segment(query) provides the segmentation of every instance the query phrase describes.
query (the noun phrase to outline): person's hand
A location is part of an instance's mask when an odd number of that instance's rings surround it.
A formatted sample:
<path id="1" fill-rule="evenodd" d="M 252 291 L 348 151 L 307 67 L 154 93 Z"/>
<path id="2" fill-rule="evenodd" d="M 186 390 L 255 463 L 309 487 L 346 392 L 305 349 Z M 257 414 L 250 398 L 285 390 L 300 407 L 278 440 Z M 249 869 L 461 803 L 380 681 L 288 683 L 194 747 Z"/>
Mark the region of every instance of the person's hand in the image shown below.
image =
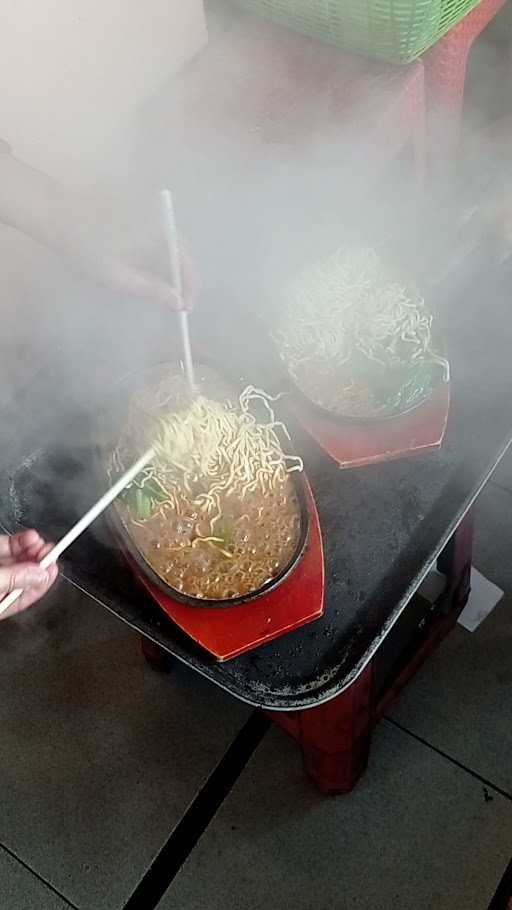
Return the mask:
<path id="1" fill-rule="evenodd" d="M 182 251 L 182 270 L 183 300 L 179 300 L 172 286 L 164 226 L 158 205 L 148 208 L 146 191 L 141 204 L 141 192 L 128 198 L 128 192 L 121 193 L 121 198 L 99 198 L 71 193 L 54 180 L 20 161 L 10 154 L 0 154 L 0 222 L 23 232 L 75 262 L 88 274 L 120 295 L 130 295 L 177 309 L 193 307 L 197 293 L 197 278 L 189 257 Z"/>
<path id="2" fill-rule="evenodd" d="M 56 579 L 58 574 L 57 566 L 53 565 L 46 570 L 41 568 L 37 565 L 51 549 L 53 545 L 44 541 L 42 537 L 34 530 L 29 530 L 13 535 L 0 535 L 0 607 L 3 597 L 19 587 L 24 592 L 10 608 L 0 615 L 0 620 L 22 611 L 36 602 L 45 595 Z"/>
<path id="3" fill-rule="evenodd" d="M 157 212 L 139 207 L 135 203 L 131 206 L 90 199 L 64 211 L 57 246 L 92 278 L 117 294 L 137 297 L 150 303 L 167 306 L 174 310 L 193 308 L 197 300 L 199 285 L 197 273 L 184 244 L 180 243 L 182 295 L 180 300 L 171 284 L 169 259 L 164 229 Z M 76 223 L 76 209 L 81 213 L 80 222 Z"/>
<path id="4" fill-rule="evenodd" d="M 95 261 L 90 261 L 88 268 L 92 276 L 97 278 L 101 282 L 118 294 L 125 294 L 159 304 L 168 306 L 174 310 L 184 309 L 191 310 L 194 306 L 197 298 L 198 288 L 198 281 L 193 264 L 183 245 L 181 245 L 182 300 L 179 300 L 175 291 L 169 283 L 159 276 L 158 272 L 136 266 L 128 257 L 116 256 L 101 256 Z"/>

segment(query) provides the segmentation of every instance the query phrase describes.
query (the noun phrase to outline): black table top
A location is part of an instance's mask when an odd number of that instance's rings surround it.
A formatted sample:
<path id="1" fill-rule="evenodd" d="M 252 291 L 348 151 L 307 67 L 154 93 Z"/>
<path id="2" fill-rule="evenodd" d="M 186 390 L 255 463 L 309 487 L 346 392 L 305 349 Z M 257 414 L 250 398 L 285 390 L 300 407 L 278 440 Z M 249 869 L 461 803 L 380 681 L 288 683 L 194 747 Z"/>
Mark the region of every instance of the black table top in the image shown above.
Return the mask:
<path id="1" fill-rule="evenodd" d="M 299 441 L 319 509 L 325 549 L 326 579 L 325 615 L 322 619 L 239 658 L 220 664 L 201 651 L 164 616 L 135 583 L 102 518 L 72 546 L 63 561 L 63 573 L 97 601 L 191 667 L 246 702 L 270 709 L 294 709 L 313 706 L 334 697 L 355 679 L 409 601 L 430 566 L 463 517 L 501 457 L 512 436 L 512 382 L 509 369 L 511 325 L 507 295 L 509 275 L 485 275 L 457 295 L 439 299 L 452 367 L 452 405 L 446 439 L 440 453 L 342 473 L 307 440 Z M 90 440 L 98 402 L 90 388 L 91 371 L 77 363 L 72 380 L 64 379 L 57 366 L 44 370 L 3 413 L 0 485 L 0 523 L 10 531 L 20 525 L 34 526 L 56 540 L 99 495 Z M 120 367 L 103 365 L 95 374 L 96 389 Z"/>

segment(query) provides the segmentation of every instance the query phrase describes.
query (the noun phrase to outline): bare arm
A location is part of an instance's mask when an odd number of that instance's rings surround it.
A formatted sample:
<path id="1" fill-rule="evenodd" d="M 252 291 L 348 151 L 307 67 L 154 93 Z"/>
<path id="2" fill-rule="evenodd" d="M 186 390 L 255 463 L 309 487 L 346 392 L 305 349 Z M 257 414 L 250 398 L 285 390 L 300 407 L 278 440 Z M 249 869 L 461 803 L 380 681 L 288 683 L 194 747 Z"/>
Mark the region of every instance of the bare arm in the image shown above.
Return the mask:
<path id="1" fill-rule="evenodd" d="M 0 154 L 0 221 L 25 233 L 44 244 L 59 249 L 69 245 L 70 241 L 66 237 L 66 229 L 69 225 L 70 196 L 56 181 L 20 161 L 9 153 Z"/>
<path id="2" fill-rule="evenodd" d="M 133 215 L 128 229 L 113 203 L 70 193 L 48 176 L 34 169 L 7 153 L 1 153 L 0 158 L 0 221 L 22 232 L 70 259 L 97 281 L 119 293 L 138 297 L 175 308 L 179 306 L 175 293 L 166 278 L 165 261 L 160 269 L 138 264 L 140 251 L 134 231 L 138 221 L 144 222 L 144 218 Z M 185 305 L 192 306 L 195 298 L 196 285 L 194 273 L 188 258 L 183 253 L 182 262 Z"/>

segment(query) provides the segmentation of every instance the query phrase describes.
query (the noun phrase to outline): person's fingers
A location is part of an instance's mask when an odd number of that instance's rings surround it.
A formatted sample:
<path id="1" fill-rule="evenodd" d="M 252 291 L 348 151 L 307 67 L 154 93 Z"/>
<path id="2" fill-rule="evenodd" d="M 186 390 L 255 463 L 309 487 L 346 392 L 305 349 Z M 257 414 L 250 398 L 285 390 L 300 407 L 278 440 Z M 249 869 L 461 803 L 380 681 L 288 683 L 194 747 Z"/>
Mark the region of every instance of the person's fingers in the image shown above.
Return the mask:
<path id="1" fill-rule="evenodd" d="M 11 552 L 10 535 L 0 535 L 0 560 L 7 559 L 11 559 Z"/>
<path id="2" fill-rule="evenodd" d="M 39 563 L 47 554 L 52 548 L 53 544 L 49 543 L 42 539 L 41 539 L 39 543 L 35 546 L 26 551 L 18 561 L 26 561 Z"/>
<path id="3" fill-rule="evenodd" d="M 43 540 L 36 530 L 31 529 L 11 535 L 0 535 L 0 559 L 11 559 L 16 560 L 24 553 L 31 549 L 41 545 Z"/>
<path id="4" fill-rule="evenodd" d="M 0 615 L 0 619 L 8 618 L 23 611 L 44 597 L 56 580 L 58 576 L 58 567 L 54 563 L 46 572 L 46 577 L 43 583 L 25 588 L 22 595 L 4 613 Z"/>
<path id="5" fill-rule="evenodd" d="M 0 593 L 3 595 L 10 593 L 13 589 L 27 589 L 33 587 L 42 586 L 46 583 L 48 576 L 48 571 L 42 568 L 35 563 L 31 562 L 25 562 L 23 563 L 15 563 L 10 566 L 0 568 Z"/>
<path id="6" fill-rule="evenodd" d="M 28 548 L 19 554 L 18 558 L 14 561 L 19 562 L 40 562 L 42 556 L 42 552 L 46 550 L 47 545 L 45 541 L 41 539 L 38 543 Z"/>
<path id="7" fill-rule="evenodd" d="M 23 532 L 26 537 L 15 542 L 11 548 L 15 552 L 8 557 L 0 558 L 0 567 L 10 566 L 16 563 L 23 562 L 34 562 L 39 563 L 53 545 L 46 542 L 37 532 Z"/>
<path id="8" fill-rule="evenodd" d="M 174 310 L 179 310 L 181 306 L 175 291 L 170 284 L 149 272 L 122 264 L 114 264 L 107 267 L 104 274 L 107 283 L 118 293 L 123 293 L 169 307 Z"/>
<path id="9" fill-rule="evenodd" d="M 42 585 L 34 586 L 25 590 L 23 594 L 19 599 L 20 604 L 19 609 L 22 610 L 34 604 L 44 596 L 55 582 L 58 576 L 58 568 L 56 564 L 53 564 L 47 571 L 47 577 L 45 581 Z"/>
<path id="10" fill-rule="evenodd" d="M 17 552 L 16 556 L 12 556 L 0 559 L 0 567 L 6 567 L 22 562 L 40 562 L 40 557 L 39 555 L 42 549 L 46 546 L 43 540 L 37 544 L 27 549 Z"/>
<path id="11" fill-rule="evenodd" d="M 54 547 L 54 542 L 44 542 L 38 554 L 37 561 L 40 562 L 49 554 Z"/>
<path id="12" fill-rule="evenodd" d="M 160 276 L 158 271 L 120 260 L 105 261 L 98 271 L 103 274 L 104 281 L 118 293 L 124 293 L 163 305 L 174 310 L 185 309 L 189 310 L 193 308 L 197 300 L 199 289 L 199 278 L 193 262 L 186 248 L 180 245 L 180 258 L 182 285 L 182 299 L 179 298 L 171 282 Z"/>

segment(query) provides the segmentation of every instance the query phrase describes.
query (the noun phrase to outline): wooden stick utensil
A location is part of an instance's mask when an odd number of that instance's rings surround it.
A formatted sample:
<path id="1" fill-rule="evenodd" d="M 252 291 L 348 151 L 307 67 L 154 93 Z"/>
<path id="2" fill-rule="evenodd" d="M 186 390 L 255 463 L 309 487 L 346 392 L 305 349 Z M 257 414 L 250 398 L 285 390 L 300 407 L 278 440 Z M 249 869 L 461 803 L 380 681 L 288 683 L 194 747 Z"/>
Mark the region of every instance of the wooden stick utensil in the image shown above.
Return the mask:
<path id="1" fill-rule="evenodd" d="M 40 566 L 45 569 L 57 561 L 60 556 L 118 496 L 124 489 L 143 469 L 155 456 L 154 448 L 150 448 L 138 459 L 88 511 L 64 536 L 40 562 Z M 0 601 L 0 616 L 23 594 L 23 589 L 15 589 Z"/>
<path id="2" fill-rule="evenodd" d="M 172 195 L 170 189 L 164 189 L 161 193 L 163 214 L 166 232 L 172 280 L 179 302 L 183 304 L 183 292 L 180 257 L 177 229 Z M 191 349 L 188 314 L 182 307 L 178 313 L 181 334 L 185 371 L 191 392 L 196 393 L 196 386 Z"/>

